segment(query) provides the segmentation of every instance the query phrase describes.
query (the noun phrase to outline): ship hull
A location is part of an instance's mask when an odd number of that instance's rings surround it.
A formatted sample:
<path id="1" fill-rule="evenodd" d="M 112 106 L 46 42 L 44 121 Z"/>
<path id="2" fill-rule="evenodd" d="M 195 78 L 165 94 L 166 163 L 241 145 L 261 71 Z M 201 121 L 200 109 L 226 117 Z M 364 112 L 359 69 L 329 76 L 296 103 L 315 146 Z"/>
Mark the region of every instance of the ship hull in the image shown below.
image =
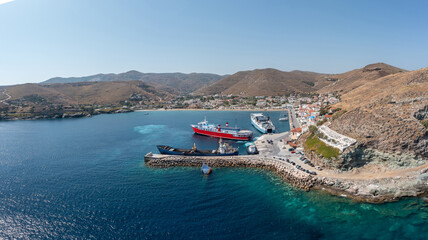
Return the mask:
<path id="1" fill-rule="evenodd" d="M 193 131 L 197 134 L 201 135 L 208 136 L 216 138 L 221 138 L 225 139 L 238 140 L 247 141 L 251 140 L 251 136 L 245 137 L 237 137 L 232 134 L 228 134 L 226 133 L 209 131 L 203 130 L 193 127 L 192 126 Z"/>

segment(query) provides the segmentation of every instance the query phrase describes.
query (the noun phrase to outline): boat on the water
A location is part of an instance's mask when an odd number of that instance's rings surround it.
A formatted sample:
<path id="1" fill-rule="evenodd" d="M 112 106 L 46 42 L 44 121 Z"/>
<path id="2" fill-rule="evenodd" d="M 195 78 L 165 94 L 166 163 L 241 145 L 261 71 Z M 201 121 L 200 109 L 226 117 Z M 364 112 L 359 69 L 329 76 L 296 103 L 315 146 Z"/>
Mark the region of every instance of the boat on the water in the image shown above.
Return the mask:
<path id="1" fill-rule="evenodd" d="M 254 143 L 252 141 L 251 143 L 247 143 L 245 144 L 247 153 L 250 155 L 257 154 L 259 153 Z"/>
<path id="2" fill-rule="evenodd" d="M 200 122 L 197 124 L 192 124 L 191 126 L 195 133 L 197 134 L 218 138 L 229 139 L 234 140 L 238 140 L 247 141 L 251 140 L 253 136 L 253 132 L 248 130 L 241 130 L 240 128 L 236 127 L 230 127 L 228 123 L 224 126 L 213 124 L 209 124 L 207 120 L 205 118 L 204 121 Z"/>
<path id="3" fill-rule="evenodd" d="M 219 147 L 218 149 L 210 150 L 201 150 L 197 149 L 195 143 L 194 146 L 190 149 L 186 149 L 174 148 L 169 146 L 163 145 L 157 145 L 158 150 L 161 154 L 174 155 L 195 156 L 228 156 L 237 155 L 239 154 L 239 150 L 230 146 L 226 143 L 222 143 L 221 138 L 219 142 Z"/>
<path id="4" fill-rule="evenodd" d="M 208 175 L 212 172 L 212 168 L 207 165 L 204 163 L 203 163 L 201 168 L 202 172 L 206 175 Z"/>
<path id="5" fill-rule="evenodd" d="M 289 119 L 287 114 L 281 114 L 279 120 L 280 121 L 288 121 Z"/>
<path id="6" fill-rule="evenodd" d="M 252 125 L 258 130 L 263 133 L 272 133 L 275 131 L 275 127 L 271 121 L 270 118 L 261 113 L 251 113 L 250 116 Z"/>

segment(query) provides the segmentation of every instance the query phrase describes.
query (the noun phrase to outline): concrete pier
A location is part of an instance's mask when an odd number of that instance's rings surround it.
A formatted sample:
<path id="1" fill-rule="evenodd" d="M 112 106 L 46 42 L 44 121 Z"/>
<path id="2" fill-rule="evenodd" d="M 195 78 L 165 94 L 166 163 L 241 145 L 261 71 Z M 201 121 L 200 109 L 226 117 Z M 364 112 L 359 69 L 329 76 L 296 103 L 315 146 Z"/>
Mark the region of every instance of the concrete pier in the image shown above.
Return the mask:
<path id="1" fill-rule="evenodd" d="M 247 167 L 265 169 L 271 170 L 275 172 L 285 180 L 295 186 L 305 190 L 309 190 L 315 182 L 315 178 L 308 174 L 299 170 L 282 160 L 271 158 L 273 157 L 256 156 L 252 155 L 219 157 L 206 157 L 184 156 L 170 155 L 152 154 L 150 153 L 145 156 L 145 162 L 147 166 L 156 167 L 165 167 L 188 166 L 201 167 L 202 163 L 205 163 L 211 167 Z"/>
<path id="2" fill-rule="evenodd" d="M 145 162 L 147 166 L 158 167 L 190 166 L 199 167 L 204 163 L 205 163 L 211 167 L 248 167 L 272 170 L 281 176 L 285 180 L 293 185 L 303 189 L 308 190 L 312 187 L 316 180 L 316 175 L 312 175 L 296 168 L 297 165 L 314 172 L 319 172 L 316 169 L 305 164 L 300 159 L 301 155 L 293 154 L 288 150 L 289 147 L 284 140 L 289 134 L 289 132 L 283 132 L 285 133 L 267 134 L 263 135 L 254 142 L 259 152 L 258 155 L 225 156 L 205 157 L 169 155 L 153 154 L 150 153 L 145 156 Z M 295 162 L 294 166 L 291 162 Z"/>

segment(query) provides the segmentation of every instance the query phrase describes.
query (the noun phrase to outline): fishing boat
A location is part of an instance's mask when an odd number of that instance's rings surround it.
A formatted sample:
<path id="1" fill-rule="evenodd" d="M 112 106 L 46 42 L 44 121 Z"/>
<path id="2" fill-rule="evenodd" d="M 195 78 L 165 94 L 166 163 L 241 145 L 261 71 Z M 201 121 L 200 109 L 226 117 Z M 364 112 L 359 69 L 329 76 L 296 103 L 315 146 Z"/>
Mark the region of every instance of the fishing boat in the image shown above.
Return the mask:
<path id="1" fill-rule="evenodd" d="M 195 143 L 194 146 L 190 149 L 186 149 L 174 148 L 169 146 L 163 145 L 157 145 L 158 150 L 161 154 L 172 155 L 196 156 L 228 156 L 237 155 L 239 154 L 239 150 L 230 146 L 226 143 L 222 143 L 221 138 L 220 140 L 218 149 L 210 150 L 201 150 L 197 149 Z"/>
<path id="2" fill-rule="evenodd" d="M 204 174 L 204 175 L 208 175 L 212 172 L 212 168 L 207 165 L 204 163 L 203 162 L 201 169 Z"/>
<path id="3" fill-rule="evenodd" d="M 269 117 L 266 116 L 261 113 L 251 113 L 250 116 L 252 125 L 258 130 L 263 133 L 272 133 L 275 131 L 275 127 L 271 121 Z"/>
<path id="4" fill-rule="evenodd" d="M 204 121 L 200 122 L 197 124 L 192 124 L 191 126 L 194 132 L 197 134 L 213 137 L 218 138 L 228 139 L 235 140 L 247 141 L 251 140 L 253 136 L 253 132 L 248 130 L 241 130 L 240 128 L 236 127 L 230 127 L 227 121 L 225 126 L 224 126 L 213 124 L 209 124 L 205 117 Z"/>

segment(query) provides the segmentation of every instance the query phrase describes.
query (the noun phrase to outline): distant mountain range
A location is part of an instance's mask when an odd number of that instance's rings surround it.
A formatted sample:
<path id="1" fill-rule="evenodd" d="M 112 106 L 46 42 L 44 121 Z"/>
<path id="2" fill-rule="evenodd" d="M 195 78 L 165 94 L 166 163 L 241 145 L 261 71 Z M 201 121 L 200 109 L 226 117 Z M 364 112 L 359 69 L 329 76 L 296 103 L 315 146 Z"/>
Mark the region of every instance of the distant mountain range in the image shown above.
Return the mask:
<path id="1" fill-rule="evenodd" d="M 155 83 L 171 88 L 180 93 L 190 93 L 209 85 L 223 78 L 224 76 L 215 74 L 203 73 L 192 73 L 188 74 L 180 73 L 142 73 L 134 70 L 118 74 L 99 74 L 82 77 L 72 77 L 66 78 L 58 77 L 52 78 L 41 83 L 41 84 L 64 83 L 86 82 L 90 82 L 135 81 L 141 81 Z"/>
<path id="2" fill-rule="evenodd" d="M 383 63 L 369 64 L 363 68 L 354 70 L 341 74 L 326 74 L 303 71 L 294 71 L 286 72 L 269 68 L 238 72 L 222 79 L 198 90 L 194 93 L 201 95 L 223 94 L 226 95 L 230 94 L 243 96 L 274 95 L 285 95 L 290 93 L 321 92 L 331 92 L 338 91 L 347 92 L 375 79 L 391 74 L 406 71 Z"/>
<path id="3" fill-rule="evenodd" d="M 61 104 L 66 105 L 91 104 L 99 104 L 103 105 L 108 104 L 117 104 L 122 101 L 129 100 L 131 95 L 154 99 L 163 98 L 174 96 L 171 89 L 153 83 L 149 83 L 138 81 L 116 81 L 112 82 L 85 82 L 46 84 L 25 84 L 12 86 L 8 86 L 7 89 L 8 93 L 12 96 L 11 100 L 20 101 L 27 101 L 29 96 L 33 97 L 36 96 L 46 102 L 46 104 Z M 43 101 L 39 103 L 43 105 Z"/>
<path id="4" fill-rule="evenodd" d="M 161 88 L 164 87 L 169 88 L 170 93 L 177 94 L 212 95 L 216 94 L 244 96 L 251 96 L 286 95 L 291 93 L 328 92 L 333 92 L 335 91 L 345 93 L 376 79 L 389 75 L 406 71 L 383 63 L 377 63 L 365 66 L 365 67 L 340 74 L 327 74 L 304 71 L 294 71 L 286 72 L 271 68 L 246 71 L 241 71 L 231 75 L 220 75 L 204 73 L 192 73 L 188 74 L 180 73 L 142 73 L 134 70 L 123 73 L 115 74 L 102 74 L 80 77 L 72 77 L 66 78 L 58 77 L 52 78 L 41 83 L 42 84 L 89 82 L 111 82 L 134 81 L 140 81 L 151 83 L 153 87 Z"/>

